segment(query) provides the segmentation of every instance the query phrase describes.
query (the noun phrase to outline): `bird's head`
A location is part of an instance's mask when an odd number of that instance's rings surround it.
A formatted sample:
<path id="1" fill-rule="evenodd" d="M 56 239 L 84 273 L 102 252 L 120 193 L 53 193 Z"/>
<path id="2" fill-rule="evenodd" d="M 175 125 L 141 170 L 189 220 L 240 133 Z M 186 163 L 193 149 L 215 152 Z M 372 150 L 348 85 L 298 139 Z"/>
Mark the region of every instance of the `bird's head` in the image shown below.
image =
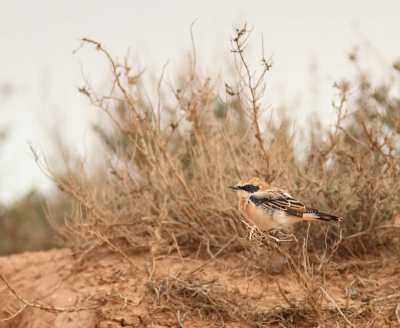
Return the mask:
<path id="1" fill-rule="evenodd" d="M 232 186 L 227 186 L 233 190 L 237 190 L 239 198 L 243 197 L 244 196 L 249 196 L 249 195 L 258 191 L 264 188 L 268 185 L 267 184 L 256 177 L 252 177 L 254 178 L 246 179 L 241 181 L 237 184 Z"/>

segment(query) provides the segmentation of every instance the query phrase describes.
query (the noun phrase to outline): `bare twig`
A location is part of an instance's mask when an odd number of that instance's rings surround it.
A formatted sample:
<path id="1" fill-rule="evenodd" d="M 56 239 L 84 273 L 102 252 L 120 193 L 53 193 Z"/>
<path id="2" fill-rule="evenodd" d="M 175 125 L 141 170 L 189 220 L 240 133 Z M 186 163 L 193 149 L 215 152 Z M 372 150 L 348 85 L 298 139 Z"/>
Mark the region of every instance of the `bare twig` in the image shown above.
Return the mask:
<path id="1" fill-rule="evenodd" d="M 285 290 L 283 290 L 279 283 L 278 279 L 275 279 L 275 281 L 278 287 L 278 289 L 281 295 L 286 302 L 291 308 L 295 308 L 297 307 L 296 304 L 291 301 L 286 295 Z"/>
<path id="2" fill-rule="evenodd" d="M 267 61 L 263 56 L 262 61 L 264 65 L 263 71 L 258 78 L 253 81 L 255 75 L 250 72 L 249 64 L 247 62 L 244 56 L 244 51 L 247 46 L 247 41 L 251 32 L 247 30 L 247 24 L 242 29 L 236 28 L 235 30 L 236 36 L 233 40 L 233 52 L 239 54 L 240 61 L 243 65 L 245 70 L 245 74 L 242 74 L 241 69 L 237 67 L 243 85 L 247 87 L 250 93 L 249 99 L 251 104 L 250 108 L 248 108 L 255 130 L 255 136 L 264 155 L 267 173 L 268 177 L 270 173 L 270 157 L 264 145 L 264 139 L 259 124 L 260 110 L 260 106 L 259 102 L 264 94 L 266 86 L 265 87 L 264 79 L 266 72 L 272 67 L 273 63 L 271 58 Z M 234 93 L 231 90 L 231 93 L 240 96 L 240 92 Z"/>
<path id="3" fill-rule="evenodd" d="M 120 246 L 116 245 L 115 245 L 98 231 L 94 232 L 93 232 L 101 241 L 106 243 L 112 251 L 117 252 L 123 256 L 130 264 L 133 268 L 139 272 L 142 272 L 142 270 L 137 267 L 132 261 L 122 250 Z"/>
<path id="4" fill-rule="evenodd" d="M 192 270 L 189 274 L 189 275 L 193 275 L 197 274 L 200 270 L 206 266 L 216 258 L 227 246 L 237 238 L 235 235 L 231 240 L 227 243 L 214 255 L 207 261 L 203 264 L 194 270 Z"/>
<path id="5" fill-rule="evenodd" d="M 398 294 L 393 294 L 386 296 L 375 298 L 371 300 L 368 304 L 371 305 L 378 303 L 380 303 L 386 301 L 393 300 L 399 298 L 400 298 L 400 293 L 396 293 Z"/>
<path id="6" fill-rule="evenodd" d="M 10 316 L 1 320 L 0 322 L 0 326 L 5 322 L 10 320 L 18 316 L 28 305 L 26 304 L 24 304 L 20 309 L 16 311 Z M 1 274 L 0 276 L 1 278 Z"/>
<path id="7" fill-rule="evenodd" d="M 299 268 L 290 255 L 279 247 L 277 243 L 273 243 L 267 238 L 263 232 L 256 227 L 252 227 L 244 221 L 241 221 L 252 231 L 253 239 L 261 246 L 267 246 L 271 249 L 276 251 L 285 258 L 290 266 L 295 272 L 300 279 L 308 295 L 307 300 L 310 305 L 313 309 L 315 316 L 319 322 L 321 318 L 320 312 L 320 308 L 314 295 L 314 291 L 310 282 L 304 275 Z"/>
<path id="8" fill-rule="evenodd" d="M 343 313 L 339 307 L 329 294 L 327 293 L 323 287 L 319 286 L 318 288 L 323 292 L 327 300 L 331 302 L 335 307 L 340 314 L 345 320 L 349 325 L 353 327 L 354 326 Z"/>
<path id="9" fill-rule="evenodd" d="M 77 312 L 90 310 L 95 309 L 103 305 L 98 303 L 92 304 L 86 306 L 76 307 L 69 307 L 67 308 L 57 307 L 41 304 L 36 301 L 31 302 L 26 300 L 19 295 L 4 277 L 1 271 L 0 273 L 0 278 L 7 286 L 11 292 L 15 295 L 18 300 L 22 302 L 25 306 L 27 306 L 40 309 L 45 311 L 54 313 L 55 312 Z M 18 310 L 19 314 L 24 309 Z"/>

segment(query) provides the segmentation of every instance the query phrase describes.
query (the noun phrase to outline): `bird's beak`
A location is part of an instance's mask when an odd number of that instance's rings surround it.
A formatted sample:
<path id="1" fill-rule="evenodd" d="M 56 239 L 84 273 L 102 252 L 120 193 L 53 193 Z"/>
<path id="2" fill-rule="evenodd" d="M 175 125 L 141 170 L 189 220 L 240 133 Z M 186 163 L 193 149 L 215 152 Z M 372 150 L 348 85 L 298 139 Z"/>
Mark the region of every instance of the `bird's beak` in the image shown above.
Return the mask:
<path id="1" fill-rule="evenodd" d="M 237 190 L 241 189 L 237 186 L 228 186 L 228 188 L 236 190 Z"/>

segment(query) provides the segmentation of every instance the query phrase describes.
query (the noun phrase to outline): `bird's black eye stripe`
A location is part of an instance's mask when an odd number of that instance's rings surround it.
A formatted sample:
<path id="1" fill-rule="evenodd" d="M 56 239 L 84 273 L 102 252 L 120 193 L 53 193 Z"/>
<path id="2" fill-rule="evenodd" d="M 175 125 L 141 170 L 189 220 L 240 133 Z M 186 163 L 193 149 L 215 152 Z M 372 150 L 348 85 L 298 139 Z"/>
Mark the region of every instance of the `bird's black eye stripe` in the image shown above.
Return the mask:
<path id="1" fill-rule="evenodd" d="M 249 184 L 250 185 L 247 185 L 239 187 L 241 189 L 247 192 L 252 193 L 256 192 L 258 191 L 260 187 L 258 186 L 253 185 Z"/>

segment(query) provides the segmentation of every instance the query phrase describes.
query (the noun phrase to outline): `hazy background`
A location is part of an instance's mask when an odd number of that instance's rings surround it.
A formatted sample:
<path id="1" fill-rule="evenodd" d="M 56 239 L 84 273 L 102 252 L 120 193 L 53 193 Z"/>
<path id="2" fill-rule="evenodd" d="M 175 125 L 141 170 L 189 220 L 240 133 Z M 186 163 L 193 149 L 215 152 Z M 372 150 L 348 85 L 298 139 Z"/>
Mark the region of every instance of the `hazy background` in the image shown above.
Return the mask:
<path id="1" fill-rule="evenodd" d="M 332 87 L 334 81 L 344 77 L 349 78 L 355 73 L 347 57 L 358 46 L 363 52 L 363 65 L 378 78 L 386 78 L 385 68 L 400 58 L 399 21 L 400 1 L 285 1 L 135 1 L 131 0 L 105 1 L 8 1 L 0 0 L 0 133 L 6 135 L 0 143 L 0 202 L 9 203 L 32 189 L 47 193 L 53 188 L 49 180 L 38 169 L 29 150 L 28 142 L 44 152 L 53 163 L 61 160 L 58 145 L 60 139 L 70 152 L 96 159 L 97 143 L 89 125 L 102 120 L 99 110 L 89 105 L 87 99 L 76 90 L 83 85 L 82 71 L 94 84 L 100 86 L 108 78 L 108 66 L 104 58 L 88 47 L 72 54 L 80 45 L 79 39 L 85 37 L 98 41 L 114 56 L 122 59 L 128 52 L 138 65 L 147 69 L 148 80 L 157 78 L 168 60 L 167 74 L 172 76 L 180 71 L 191 48 L 190 27 L 195 20 L 193 31 L 199 65 L 205 74 L 224 76 L 232 67 L 233 57 L 229 49 L 233 23 L 240 27 L 246 22 L 254 28 L 249 49 L 255 58 L 260 59 L 262 33 L 266 57 L 273 54 L 275 64 L 268 78 L 268 99 L 274 108 L 284 107 L 292 109 L 300 122 L 305 115 L 323 114 L 328 129 L 332 117 L 331 102 L 335 91 Z"/>

